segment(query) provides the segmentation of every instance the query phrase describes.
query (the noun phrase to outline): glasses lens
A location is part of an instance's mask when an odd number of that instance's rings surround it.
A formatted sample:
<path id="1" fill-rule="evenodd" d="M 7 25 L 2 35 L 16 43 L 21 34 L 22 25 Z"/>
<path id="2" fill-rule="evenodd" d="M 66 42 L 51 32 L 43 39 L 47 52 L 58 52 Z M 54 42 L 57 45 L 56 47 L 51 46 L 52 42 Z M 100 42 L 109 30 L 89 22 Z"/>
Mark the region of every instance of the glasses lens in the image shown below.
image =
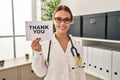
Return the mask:
<path id="1" fill-rule="evenodd" d="M 61 23 L 62 22 L 62 18 L 58 17 L 56 17 L 55 20 L 57 23 Z"/>
<path id="2" fill-rule="evenodd" d="M 70 23 L 71 21 L 71 19 L 69 18 L 65 18 L 64 21 L 64 23 Z"/>

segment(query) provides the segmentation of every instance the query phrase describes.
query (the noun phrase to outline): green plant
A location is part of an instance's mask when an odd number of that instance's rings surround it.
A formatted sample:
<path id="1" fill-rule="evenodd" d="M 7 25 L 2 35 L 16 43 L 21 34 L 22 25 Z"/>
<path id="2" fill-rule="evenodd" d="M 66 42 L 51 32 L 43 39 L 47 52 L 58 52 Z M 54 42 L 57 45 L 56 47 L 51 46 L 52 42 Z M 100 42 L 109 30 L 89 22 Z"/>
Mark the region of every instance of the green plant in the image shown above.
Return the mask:
<path id="1" fill-rule="evenodd" d="M 41 7 L 42 13 L 41 19 L 44 20 L 52 20 L 53 13 L 56 7 L 59 5 L 60 1 L 61 0 L 41 0 L 42 4 L 42 9 Z"/>
<path id="2" fill-rule="evenodd" d="M 60 4 L 60 0 L 41 0 L 42 5 L 41 10 L 42 12 L 41 19 L 45 21 L 48 20 L 52 20 L 53 14 L 56 7 Z M 55 33 L 55 27 L 53 23 L 53 30 Z"/>

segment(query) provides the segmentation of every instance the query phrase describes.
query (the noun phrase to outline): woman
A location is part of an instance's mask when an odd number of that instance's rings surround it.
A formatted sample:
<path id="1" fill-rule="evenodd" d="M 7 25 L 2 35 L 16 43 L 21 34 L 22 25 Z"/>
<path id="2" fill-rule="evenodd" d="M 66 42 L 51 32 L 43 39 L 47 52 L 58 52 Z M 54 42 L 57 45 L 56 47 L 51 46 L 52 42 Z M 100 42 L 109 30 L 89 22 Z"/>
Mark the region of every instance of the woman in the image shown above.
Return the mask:
<path id="1" fill-rule="evenodd" d="M 75 54 L 79 52 L 81 52 L 81 48 L 79 42 L 75 41 L 72 36 L 67 34 L 67 32 L 70 27 L 70 23 L 72 22 L 73 16 L 70 9 L 67 6 L 61 5 L 55 9 L 53 19 L 55 25 L 56 31 L 53 36 L 53 38 L 50 42 L 44 41 L 43 41 L 40 43 L 41 38 L 37 38 L 32 42 L 31 46 L 34 52 L 34 58 L 32 64 L 32 68 L 37 76 L 42 77 L 46 76 L 45 77 L 44 80 L 85 80 L 85 74 L 83 68 L 77 65 L 75 57 L 78 56 L 80 60 L 81 59 L 80 54 Z M 74 46 L 76 50 L 72 50 L 71 52 L 71 48 Z"/>

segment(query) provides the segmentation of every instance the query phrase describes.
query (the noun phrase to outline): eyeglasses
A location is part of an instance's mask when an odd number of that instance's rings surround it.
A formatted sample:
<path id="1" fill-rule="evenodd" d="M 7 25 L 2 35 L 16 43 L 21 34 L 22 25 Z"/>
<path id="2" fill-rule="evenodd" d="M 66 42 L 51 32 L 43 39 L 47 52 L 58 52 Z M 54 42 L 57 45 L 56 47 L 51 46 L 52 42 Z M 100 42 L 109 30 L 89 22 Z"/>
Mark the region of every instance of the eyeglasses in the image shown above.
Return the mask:
<path id="1" fill-rule="evenodd" d="M 65 24 L 67 24 L 71 22 L 71 18 L 67 18 L 69 17 L 63 19 L 60 17 L 56 17 L 54 18 L 57 23 L 61 23 L 63 20 Z"/>

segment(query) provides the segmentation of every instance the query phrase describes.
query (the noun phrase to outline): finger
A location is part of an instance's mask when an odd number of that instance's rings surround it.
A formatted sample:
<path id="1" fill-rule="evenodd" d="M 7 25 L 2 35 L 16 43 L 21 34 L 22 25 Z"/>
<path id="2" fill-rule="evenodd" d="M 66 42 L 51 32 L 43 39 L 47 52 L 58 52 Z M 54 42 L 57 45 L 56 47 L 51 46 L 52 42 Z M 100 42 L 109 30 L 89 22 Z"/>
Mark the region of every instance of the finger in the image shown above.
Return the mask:
<path id="1" fill-rule="evenodd" d="M 37 51 L 41 51 L 41 45 L 36 45 L 36 46 L 32 48 Z"/>
<path id="2" fill-rule="evenodd" d="M 35 41 L 34 39 L 31 45 L 31 47 L 33 47 L 37 45 L 35 44 L 39 44 L 40 38 L 36 38 Z"/>
<path id="3" fill-rule="evenodd" d="M 37 37 L 34 41 L 33 39 L 31 46 L 37 41 Z"/>
<path id="4" fill-rule="evenodd" d="M 33 43 L 37 41 L 40 41 L 42 39 L 40 38 L 35 38 L 37 39 L 33 40 Z"/>
<path id="5" fill-rule="evenodd" d="M 37 43 L 38 44 L 34 44 L 30 47 L 32 47 L 32 49 L 36 50 L 40 50 L 41 48 L 41 44 Z"/>

